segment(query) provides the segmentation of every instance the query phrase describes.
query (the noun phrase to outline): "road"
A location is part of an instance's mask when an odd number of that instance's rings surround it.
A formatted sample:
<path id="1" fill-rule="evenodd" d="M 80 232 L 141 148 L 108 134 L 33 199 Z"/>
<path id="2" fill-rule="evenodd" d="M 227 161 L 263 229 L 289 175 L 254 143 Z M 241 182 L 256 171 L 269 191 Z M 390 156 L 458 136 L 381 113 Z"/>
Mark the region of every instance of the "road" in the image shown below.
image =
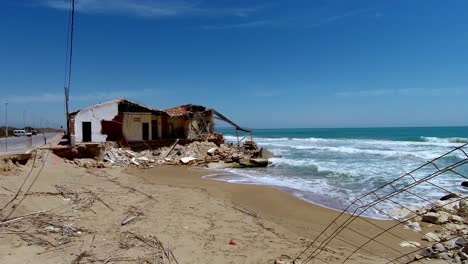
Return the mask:
<path id="1" fill-rule="evenodd" d="M 6 138 L 0 138 L 0 154 L 11 154 L 24 152 L 28 150 L 36 148 L 44 144 L 44 134 L 39 134 L 29 137 L 24 136 L 22 137 L 8 137 L 8 149 L 6 149 Z M 45 137 L 48 143 L 52 138 L 62 133 L 45 133 Z"/>

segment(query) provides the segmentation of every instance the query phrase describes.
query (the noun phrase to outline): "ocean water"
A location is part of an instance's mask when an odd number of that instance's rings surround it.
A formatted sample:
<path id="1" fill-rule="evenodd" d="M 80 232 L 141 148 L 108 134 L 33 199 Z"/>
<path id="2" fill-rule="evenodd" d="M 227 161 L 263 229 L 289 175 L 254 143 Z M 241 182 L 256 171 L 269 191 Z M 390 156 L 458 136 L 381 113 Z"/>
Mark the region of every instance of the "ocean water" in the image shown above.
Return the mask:
<path id="1" fill-rule="evenodd" d="M 372 128 L 308 129 L 262 129 L 254 130 L 254 140 L 259 146 L 264 147 L 280 157 L 271 158 L 271 164 L 267 168 L 249 169 L 227 169 L 209 177 L 234 183 L 266 185 L 282 189 L 306 201 L 341 211 L 357 198 L 422 165 L 426 162 L 468 142 L 468 127 L 434 127 L 432 128 Z M 420 184 L 406 192 L 397 195 L 390 200 L 362 213 L 366 216 L 385 219 L 394 215 L 395 209 L 404 206 L 422 206 L 446 194 L 445 189 L 454 192 L 467 193 L 467 189 L 460 186 L 463 179 L 450 171 L 434 178 L 430 182 Z M 440 169 L 467 157 L 462 151 L 456 151 L 437 161 L 436 164 Z M 435 166 L 426 166 L 412 174 L 417 180 L 435 171 Z M 236 142 L 234 130 L 219 129 L 227 141 Z M 406 186 L 414 181 L 408 176 L 394 183 L 398 187 Z M 458 172 L 468 176 L 468 164 L 457 168 Z M 388 188 L 380 190 L 377 194 L 381 196 L 393 191 Z M 372 201 L 372 197 L 367 196 L 368 201 Z M 467 146 L 464 151 L 468 152 Z"/>

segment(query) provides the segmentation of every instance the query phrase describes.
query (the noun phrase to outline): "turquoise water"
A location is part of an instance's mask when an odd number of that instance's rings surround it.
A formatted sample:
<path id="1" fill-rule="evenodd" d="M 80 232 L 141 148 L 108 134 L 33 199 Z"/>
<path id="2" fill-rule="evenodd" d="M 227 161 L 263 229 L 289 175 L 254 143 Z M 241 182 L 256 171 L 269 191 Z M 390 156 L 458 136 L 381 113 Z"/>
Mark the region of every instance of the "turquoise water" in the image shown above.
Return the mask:
<path id="1" fill-rule="evenodd" d="M 468 127 L 434 127 L 430 128 L 351 128 L 317 129 L 254 129 L 254 141 L 260 146 L 268 149 L 278 156 L 272 159 L 270 167 L 259 169 L 228 169 L 213 177 L 217 179 L 238 183 L 268 185 L 283 189 L 304 200 L 334 209 L 340 210 L 362 195 L 414 169 L 428 161 L 468 142 Z M 388 202 L 365 212 L 369 216 L 379 218 L 387 218 L 397 206 L 396 203 L 407 205 L 421 206 L 444 195 L 445 191 L 426 182 L 411 190 L 414 195 L 405 192 L 395 197 L 393 202 Z M 447 173 L 430 180 L 434 184 L 454 192 L 467 192 L 459 184 L 464 180 L 453 173 Z M 468 157 L 462 151 L 456 151 L 436 163 L 440 168 Z M 434 167 L 427 166 L 413 174 L 417 179 L 434 172 Z M 228 141 L 236 142 L 234 130 L 219 129 Z M 401 180 L 397 185 L 404 186 L 413 182 L 409 177 Z M 464 165 L 457 170 L 468 176 L 468 166 Z M 464 149 L 468 153 L 468 146 Z"/>

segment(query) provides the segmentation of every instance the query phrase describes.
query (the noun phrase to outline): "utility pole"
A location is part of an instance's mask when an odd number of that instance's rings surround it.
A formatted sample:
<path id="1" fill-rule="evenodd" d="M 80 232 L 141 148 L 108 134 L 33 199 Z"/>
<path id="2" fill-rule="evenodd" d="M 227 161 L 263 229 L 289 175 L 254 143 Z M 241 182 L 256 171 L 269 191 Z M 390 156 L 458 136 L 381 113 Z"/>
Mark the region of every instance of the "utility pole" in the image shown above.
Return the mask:
<path id="1" fill-rule="evenodd" d="M 5 133 L 5 143 L 6 153 L 8 150 L 8 102 L 5 102 L 5 120 L 6 124 Z"/>
<path id="2" fill-rule="evenodd" d="M 67 134 L 68 144 L 71 145 L 70 125 L 69 116 L 69 97 L 71 81 L 72 71 L 72 66 L 73 44 L 74 27 L 75 5 L 75 0 L 71 0 L 70 26 L 70 30 L 69 41 L 69 47 L 67 47 L 69 52 L 67 57 L 68 65 L 68 76 L 66 76 L 65 95 L 66 118 L 67 126 Z"/>

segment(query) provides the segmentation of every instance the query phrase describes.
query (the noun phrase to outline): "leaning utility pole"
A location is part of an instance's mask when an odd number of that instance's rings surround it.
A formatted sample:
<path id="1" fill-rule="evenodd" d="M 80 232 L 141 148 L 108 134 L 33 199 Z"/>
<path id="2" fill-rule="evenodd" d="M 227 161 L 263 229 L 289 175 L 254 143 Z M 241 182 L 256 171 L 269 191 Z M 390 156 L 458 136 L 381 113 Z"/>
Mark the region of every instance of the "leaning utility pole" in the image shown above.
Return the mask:
<path id="1" fill-rule="evenodd" d="M 68 61 L 68 65 L 65 67 L 68 67 L 68 75 L 66 75 L 65 87 L 65 99 L 66 115 L 67 133 L 67 137 L 68 145 L 71 145 L 70 127 L 69 114 L 69 96 L 71 80 L 72 68 L 73 41 L 74 25 L 75 2 L 75 0 L 71 0 L 71 8 L 69 30 L 69 34 L 67 42 L 67 51 L 68 51 L 66 60 Z"/>

